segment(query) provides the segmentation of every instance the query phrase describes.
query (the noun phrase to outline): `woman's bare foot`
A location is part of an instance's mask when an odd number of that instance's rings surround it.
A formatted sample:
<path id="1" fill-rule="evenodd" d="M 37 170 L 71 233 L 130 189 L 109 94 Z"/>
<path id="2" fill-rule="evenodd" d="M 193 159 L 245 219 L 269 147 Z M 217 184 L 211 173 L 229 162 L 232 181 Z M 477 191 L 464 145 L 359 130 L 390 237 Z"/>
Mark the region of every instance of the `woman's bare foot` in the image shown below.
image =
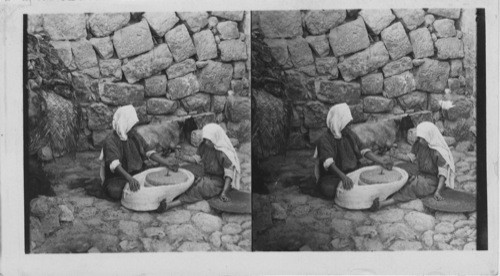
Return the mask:
<path id="1" fill-rule="evenodd" d="M 372 212 L 377 211 L 379 209 L 380 205 L 379 198 L 377 198 L 373 200 L 373 204 L 372 205 L 368 210 Z"/>
<path id="2" fill-rule="evenodd" d="M 168 209 L 166 201 L 166 199 L 165 199 L 161 201 L 159 206 L 155 211 L 155 213 L 163 213 Z"/>

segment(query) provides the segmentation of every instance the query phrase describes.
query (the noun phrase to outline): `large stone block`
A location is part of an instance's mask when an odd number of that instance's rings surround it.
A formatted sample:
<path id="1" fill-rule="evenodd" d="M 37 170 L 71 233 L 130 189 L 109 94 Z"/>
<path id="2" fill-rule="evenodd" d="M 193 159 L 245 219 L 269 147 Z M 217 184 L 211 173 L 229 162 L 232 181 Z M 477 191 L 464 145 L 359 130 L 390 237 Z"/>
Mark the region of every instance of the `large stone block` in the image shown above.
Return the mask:
<path id="1" fill-rule="evenodd" d="M 117 55 L 121 59 L 137 55 L 151 50 L 154 46 L 148 23 L 143 19 L 140 23 L 133 24 L 119 30 L 115 31 L 113 38 L 113 42 Z"/>
<path id="2" fill-rule="evenodd" d="M 390 9 L 364 9 L 359 12 L 359 15 L 363 18 L 365 22 L 373 33 L 377 35 L 384 29 L 396 18 Z"/>
<path id="3" fill-rule="evenodd" d="M 180 62 L 190 57 L 196 53 L 196 49 L 192 41 L 188 31 L 185 25 L 181 24 L 167 32 L 165 36 L 165 39 L 171 51 L 176 62 Z"/>
<path id="4" fill-rule="evenodd" d="M 73 58 L 71 42 L 67 41 L 50 41 L 50 43 L 54 48 L 56 50 L 57 54 L 66 67 L 69 68 L 71 67 L 73 62 Z"/>
<path id="5" fill-rule="evenodd" d="M 415 90 L 416 84 L 413 74 L 408 71 L 401 74 L 392 76 L 384 80 L 384 95 L 389 98 L 399 97 L 400 96 L 408 93 Z"/>
<path id="6" fill-rule="evenodd" d="M 448 19 L 438 19 L 440 20 L 435 20 L 433 24 L 434 29 L 436 32 L 437 37 L 442 38 L 451 37 L 456 36 L 457 32 L 455 28 L 455 24 L 454 20 Z"/>
<path id="7" fill-rule="evenodd" d="M 413 63 L 411 58 L 406 56 L 402 58 L 391 62 L 385 65 L 382 69 L 383 72 L 385 77 L 389 77 L 394 75 L 399 74 L 405 71 L 407 71 L 413 68 Z"/>
<path id="8" fill-rule="evenodd" d="M 200 91 L 201 91 L 213 94 L 226 94 L 229 89 L 230 85 L 231 78 L 233 73 L 233 68 L 231 64 L 224 63 L 211 61 L 208 61 L 208 64 L 201 71 L 199 76 L 200 86 Z"/>
<path id="9" fill-rule="evenodd" d="M 385 29 L 381 33 L 381 37 L 390 55 L 392 60 L 396 60 L 412 52 L 413 50 L 411 43 L 407 36 L 403 26 L 400 22 L 396 22 L 398 23 L 393 24 Z"/>
<path id="10" fill-rule="evenodd" d="M 285 69 L 290 68 L 293 66 L 292 64 L 289 56 L 288 45 L 287 41 L 283 39 L 264 39 L 264 41 L 269 47 L 271 51 L 271 55 L 275 58 L 278 63 L 279 64 L 285 68 Z"/>
<path id="11" fill-rule="evenodd" d="M 318 58 L 315 60 L 317 73 L 321 75 L 329 74 L 330 75 L 334 78 L 338 78 L 338 62 L 337 58 L 333 57 L 325 57 L 321 58 Z"/>
<path id="12" fill-rule="evenodd" d="M 309 65 L 314 63 L 314 60 L 311 49 L 308 44 L 308 43 L 305 39 L 301 37 L 297 37 L 288 41 L 288 47 L 290 54 L 291 60 L 295 67 L 300 67 Z"/>
<path id="13" fill-rule="evenodd" d="M 473 104 L 470 100 L 463 96 L 456 96 L 451 100 L 452 102 L 452 107 L 445 110 L 443 110 L 444 118 L 450 121 L 455 121 L 461 118 L 467 119 L 471 117 L 471 112 L 473 108 Z"/>
<path id="14" fill-rule="evenodd" d="M 389 59 L 389 54 L 385 47 L 383 42 L 377 42 L 365 50 L 355 54 L 347 58 L 342 62 L 338 65 L 340 71 L 345 81 L 350 81 L 358 77 L 363 76 L 383 66 L 388 63 Z"/>
<path id="15" fill-rule="evenodd" d="M 228 40 L 226 41 L 221 41 L 219 44 L 219 48 L 221 52 L 221 60 L 226 62 L 230 61 L 234 61 L 245 60 L 248 58 L 246 50 L 246 46 L 245 42 L 238 40 Z"/>
<path id="16" fill-rule="evenodd" d="M 434 46 L 432 38 L 430 33 L 427 28 L 419 28 L 409 33 L 410 38 L 415 58 L 419 59 L 420 58 L 429 57 L 434 55 Z"/>
<path id="17" fill-rule="evenodd" d="M 147 111 L 148 114 L 157 115 L 171 114 L 172 113 L 177 109 L 177 102 L 163 98 L 151 98 L 146 101 Z"/>
<path id="18" fill-rule="evenodd" d="M 404 27 L 408 30 L 410 31 L 415 29 L 423 23 L 425 19 L 425 12 L 421 9 L 393 9 L 393 11 L 397 18 L 401 19 Z"/>
<path id="19" fill-rule="evenodd" d="M 190 72 L 190 74 L 177 78 L 169 80 L 167 84 L 168 87 L 167 98 L 173 100 L 181 99 L 196 93 L 200 90 L 200 84 L 198 80 L 194 74 Z"/>
<path id="20" fill-rule="evenodd" d="M 182 105 L 187 112 L 191 112 L 196 111 L 199 113 L 204 112 L 208 112 L 210 111 L 211 101 L 211 97 L 209 94 L 203 93 L 197 93 L 195 94 L 182 99 L 181 101 Z"/>
<path id="21" fill-rule="evenodd" d="M 172 56 L 167 45 L 165 44 L 160 44 L 152 50 L 146 53 L 136 57 L 130 60 L 125 64 L 121 67 L 126 78 L 129 83 L 134 83 L 141 79 L 146 78 L 158 73 L 162 70 L 166 69 L 171 65 L 173 61 Z"/>
<path id="22" fill-rule="evenodd" d="M 353 123 L 358 123 L 366 121 L 366 117 L 364 113 L 363 102 L 362 100 L 359 104 L 353 105 L 349 105 L 350 110 L 353 118 Z"/>
<path id="23" fill-rule="evenodd" d="M 167 79 L 165 75 L 157 75 L 145 79 L 144 81 L 145 95 L 149 97 L 155 97 L 162 96 L 166 95 L 167 85 Z"/>
<path id="24" fill-rule="evenodd" d="M 370 95 L 381 94 L 383 91 L 384 79 L 382 73 L 374 73 L 365 76 L 361 78 L 361 82 L 362 92 L 363 95 Z"/>
<path id="25" fill-rule="evenodd" d="M 222 40 L 226 40 L 235 39 L 239 38 L 239 32 L 238 27 L 236 22 L 232 21 L 226 21 L 218 23 L 217 28 L 218 31 Z"/>
<path id="26" fill-rule="evenodd" d="M 263 33 L 266 38 L 287 38 L 291 37 L 302 36 L 303 33 L 302 28 L 302 18 L 301 14 L 299 10 L 292 10 L 288 11 L 260 11 L 258 12 L 260 27 Z"/>
<path id="27" fill-rule="evenodd" d="M 144 88 L 142 85 L 138 84 L 118 83 L 102 82 L 99 85 L 99 94 L 102 102 L 111 105 L 119 106 L 136 103 L 142 102 L 144 98 Z"/>
<path id="28" fill-rule="evenodd" d="M 193 34 L 193 38 L 196 49 L 198 60 L 204 60 L 213 59 L 217 57 L 217 45 L 214 38 L 213 34 L 209 29 Z"/>
<path id="29" fill-rule="evenodd" d="M 285 70 L 288 82 L 287 87 L 287 93 L 290 98 L 294 101 L 305 100 L 314 94 L 314 79 L 310 78 L 304 73 L 297 70 Z"/>
<path id="30" fill-rule="evenodd" d="M 88 128 L 91 130 L 98 130 L 111 129 L 112 127 L 113 116 L 114 114 L 113 110 L 106 105 L 102 103 L 93 103 L 87 108 Z"/>
<path id="31" fill-rule="evenodd" d="M 229 20 L 236 21 L 242 21 L 244 16 L 244 11 L 212 11 L 211 15 L 214 16 Z"/>
<path id="32" fill-rule="evenodd" d="M 363 98 L 363 104 L 364 112 L 371 113 L 378 113 L 389 112 L 393 109 L 394 105 L 394 104 L 393 100 L 384 97 L 378 96 L 366 96 L 368 97 Z"/>
<path id="33" fill-rule="evenodd" d="M 28 14 L 27 31 L 28 33 L 33 35 L 39 33 L 43 31 L 43 15 L 39 14 L 30 14 L 29 16 Z"/>
<path id="34" fill-rule="evenodd" d="M 92 101 L 97 99 L 99 87 L 98 86 L 98 80 L 90 77 L 86 74 L 80 71 L 75 71 L 71 73 L 72 77 L 72 85 L 75 92 L 75 95 L 78 100 L 83 102 Z"/>
<path id="35" fill-rule="evenodd" d="M 233 90 L 235 94 L 235 95 L 246 96 L 248 95 L 248 86 L 249 88 L 248 80 L 246 79 L 237 80 L 233 79 L 232 81 L 231 79 L 231 90 Z"/>
<path id="36" fill-rule="evenodd" d="M 90 30 L 94 36 L 98 37 L 102 37 L 107 36 L 111 34 L 117 30 L 125 26 L 130 20 L 130 13 L 94 13 L 88 18 L 88 23 Z"/>
<path id="37" fill-rule="evenodd" d="M 226 96 L 212 95 L 212 104 L 211 111 L 215 113 L 220 113 L 224 110 L 226 103 L 227 100 Z"/>
<path id="38" fill-rule="evenodd" d="M 107 60 L 100 60 L 99 65 L 100 72 L 102 77 L 105 78 L 111 78 L 115 81 L 118 81 L 122 79 L 122 70 L 121 68 L 122 64 L 121 60 L 117 59 L 109 59 Z"/>
<path id="39" fill-rule="evenodd" d="M 443 62 L 435 60 L 428 59 L 424 59 L 424 63 L 415 71 L 416 88 L 423 91 L 435 93 L 442 93 L 446 87 L 447 81 L 449 77 L 450 67 L 449 62 Z"/>
<path id="40" fill-rule="evenodd" d="M 246 69 L 245 62 L 234 62 L 233 65 L 233 78 L 236 79 L 240 79 L 246 76 Z"/>
<path id="41" fill-rule="evenodd" d="M 455 37 L 450 37 L 452 38 L 446 38 L 438 39 L 435 44 L 437 51 L 437 58 L 442 60 L 446 59 L 450 59 L 463 58 L 464 56 L 464 49 L 462 40 L 459 39 Z"/>
<path id="42" fill-rule="evenodd" d="M 230 122 L 237 123 L 241 122 L 245 120 L 250 120 L 251 114 L 251 102 L 250 98 L 246 97 L 234 97 L 230 96 L 227 101 L 226 108 L 226 114 L 227 118 Z"/>
<path id="43" fill-rule="evenodd" d="M 398 97 L 398 101 L 401 107 L 405 110 L 411 109 L 414 110 L 425 110 L 427 107 L 427 93 L 418 91 L 416 91 L 411 93 Z"/>
<path id="44" fill-rule="evenodd" d="M 100 57 L 104 58 L 102 59 L 107 59 L 111 58 L 114 54 L 114 50 L 112 42 L 110 36 L 105 36 L 107 37 L 97 38 L 92 38 L 89 40 Z"/>
<path id="45" fill-rule="evenodd" d="M 86 38 L 87 34 L 86 25 L 86 15 L 82 13 L 80 14 L 43 14 L 43 27 L 44 29 L 52 40 L 75 40 L 83 38 Z"/>
<path id="46" fill-rule="evenodd" d="M 147 12 L 143 14 L 143 18 L 145 18 L 149 25 L 153 33 L 157 36 L 161 37 L 165 35 L 167 31 L 169 31 L 179 20 L 179 19 L 174 12 Z"/>
<path id="47" fill-rule="evenodd" d="M 453 19 L 458 19 L 460 16 L 460 9 L 445 9 L 431 8 L 426 11 L 429 13 L 436 15 Z"/>
<path id="48" fill-rule="evenodd" d="M 332 49 L 335 56 L 340 56 L 348 54 L 357 52 L 364 49 L 368 48 L 370 44 L 367 31 L 363 20 L 361 17 L 356 20 L 349 22 L 334 28 L 330 32 L 329 37 L 329 41 Z"/>
<path id="49" fill-rule="evenodd" d="M 72 49 L 73 54 L 76 65 L 81 70 L 98 66 L 97 56 L 93 48 L 91 43 L 85 39 L 80 40 L 71 43 Z"/>
<path id="50" fill-rule="evenodd" d="M 326 126 L 326 120 L 329 109 L 322 103 L 318 101 L 311 101 L 313 102 L 308 102 L 304 107 L 303 111 L 304 119 L 304 123 L 305 127 L 310 128 L 318 128 Z"/>
<path id="51" fill-rule="evenodd" d="M 326 35 L 320 35 L 316 36 L 308 36 L 304 39 L 308 42 L 310 46 L 317 55 L 321 57 L 324 57 L 328 55 L 330 50 L 330 46 L 327 38 Z"/>
<path id="52" fill-rule="evenodd" d="M 185 21 L 189 29 L 192 33 L 194 33 L 198 32 L 208 24 L 208 14 L 205 12 L 177 12 L 178 15 L 181 20 Z"/>
<path id="53" fill-rule="evenodd" d="M 462 75 L 463 67 L 462 60 L 460 59 L 454 59 L 456 60 L 451 60 L 450 65 L 451 63 L 450 72 L 450 77 L 457 77 L 461 75 Z"/>
<path id="54" fill-rule="evenodd" d="M 178 77 L 183 76 L 196 70 L 196 65 L 194 60 L 192 59 L 188 59 L 181 62 L 177 63 L 176 63 L 167 68 L 166 73 L 169 79 L 173 79 Z"/>
<path id="55" fill-rule="evenodd" d="M 331 104 L 334 104 L 344 102 L 351 105 L 360 103 L 361 89 L 360 84 L 356 83 L 350 83 L 342 81 L 319 81 L 318 88 L 316 93 L 318 100 Z"/>
<path id="56" fill-rule="evenodd" d="M 306 12 L 303 20 L 307 29 L 311 34 L 316 35 L 323 34 L 327 32 L 331 29 L 341 24 L 345 20 L 346 16 L 346 10 L 311 10 Z"/>

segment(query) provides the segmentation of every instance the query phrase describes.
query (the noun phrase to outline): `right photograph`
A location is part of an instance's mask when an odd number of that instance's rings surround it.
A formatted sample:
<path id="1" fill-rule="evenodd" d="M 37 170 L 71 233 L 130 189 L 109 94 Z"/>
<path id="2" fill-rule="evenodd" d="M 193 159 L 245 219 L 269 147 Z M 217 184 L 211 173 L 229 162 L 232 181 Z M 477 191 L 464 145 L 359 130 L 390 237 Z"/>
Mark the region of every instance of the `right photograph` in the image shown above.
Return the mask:
<path id="1" fill-rule="evenodd" d="M 477 147 L 486 147 L 475 140 L 483 136 L 476 131 L 477 113 L 482 114 L 485 107 L 483 77 L 476 77 L 477 69 L 486 61 L 478 59 L 478 45 L 484 45 L 484 37 L 476 35 L 484 26 L 484 10 L 468 9 L 385 9 L 252 11 L 251 89 L 252 93 L 252 250 L 257 251 L 354 251 L 481 250 L 487 235 L 485 212 L 476 212 L 477 203 L 486 204 L 486 169 L 477 168 Z"/>

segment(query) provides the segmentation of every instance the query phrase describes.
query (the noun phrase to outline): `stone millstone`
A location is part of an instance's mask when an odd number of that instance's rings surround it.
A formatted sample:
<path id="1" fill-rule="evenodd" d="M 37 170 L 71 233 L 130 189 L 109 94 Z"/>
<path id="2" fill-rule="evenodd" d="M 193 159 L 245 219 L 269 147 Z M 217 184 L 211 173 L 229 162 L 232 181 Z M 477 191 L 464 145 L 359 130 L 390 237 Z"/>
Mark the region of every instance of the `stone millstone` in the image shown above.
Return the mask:
<path id="1" fill-rule="evenodd" d="M 390 171 L 377 168 L 376 169 L 368 170 L 361 173 L 359 179 L 359 184 L 362 185 L 380 184 L 387 183 L 391 183 L 401 179 L 402 175 L 397 171 L 396 170 L 392 170 Z"/>
<path id="2" fill-rule="evenodd" d="M 472 194 L 454 190 L 448 188 L 444 188 L 441 192 L 441 195 L 444 199 L 440 201 L 435 200 L 433 195 L 427 197 L 422 200 L 423 204 L 430 209 L 445 212 L 455 213 L 472 212 L 476 210 L 476 197 Z"/>
<path id="3" fill-rule="evenodd" d="M 153 186 L 173 185 L 187 181 L 187 176 L 183 173 L 179 171 L 177 172 L 161 170 L 162 171 L 152 172 L 146 175 L 146 184 Z"/>

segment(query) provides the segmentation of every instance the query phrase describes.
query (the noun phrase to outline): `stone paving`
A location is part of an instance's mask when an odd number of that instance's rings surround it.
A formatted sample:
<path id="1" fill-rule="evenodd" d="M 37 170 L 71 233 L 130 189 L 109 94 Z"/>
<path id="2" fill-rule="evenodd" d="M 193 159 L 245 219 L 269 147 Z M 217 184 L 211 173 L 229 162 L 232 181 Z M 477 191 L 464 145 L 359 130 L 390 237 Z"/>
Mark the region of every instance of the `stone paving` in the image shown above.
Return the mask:
<path id="1" fill-rule="evenodd" d="M 119 202 L 112 202 L 87 195 L 84 188 L 100 183 L 99 174 L 99 152 L 85 152 L 76 154 L 76 159 L 65 157 L 47 164 L 44 169 L 49 175 L 55 185 L 56 197 L 38 197 L 31 202 L 31 221 L 30 225 L 31 249 L 33 253 L 132 252 L 206 251 L 249 251 L 251 247 L 251 214 L 243 215 L 224 213 L 211 209 L 207 201 L 203 201 L 178 207 L 161 214 L 150 212 L 137 212 L 123 208 Z M 249 191 L 251 183 L 250 172 L 250 143 L 240 144 L 237 149 L 242 169 L 242 189 Z"/>
<path id="2" fill-rule="evenodd" d="M 256 218 L 253 223 L 254 230 L 253 245 L 254 250 L 291 251 L 376 251 L 387 250 L 391 251 L 408 250 L 476 250 L 476 213 L 447 213 L 431 211 L 424 206 L 421 199 L 384 208 L 376 212 L 347 210 L 336 205 L 331 201 L 301 193 L 299 186 L 304 182 L 312 181 L 314 163 L 312 159 L 313 150 L 301 150 L 299 151 L 288 151 L 286 157 L 275 157 L 266 162 L 263 167 L 269 171 L 273 180 L 268 186 L 271 191 L 270 195 L 254 195 L 253 202 L 254 217 Z M 456 181 L 456 189 L 472 193 L 476 193 L 476 153 L 468 150 L 471 143 L 460 143 L 455 147 L 450 147 L 454 156 L 457 170 Z M 400 144 L 397 151 L 408 152 L 410 146 L 407 144 Z"/>

